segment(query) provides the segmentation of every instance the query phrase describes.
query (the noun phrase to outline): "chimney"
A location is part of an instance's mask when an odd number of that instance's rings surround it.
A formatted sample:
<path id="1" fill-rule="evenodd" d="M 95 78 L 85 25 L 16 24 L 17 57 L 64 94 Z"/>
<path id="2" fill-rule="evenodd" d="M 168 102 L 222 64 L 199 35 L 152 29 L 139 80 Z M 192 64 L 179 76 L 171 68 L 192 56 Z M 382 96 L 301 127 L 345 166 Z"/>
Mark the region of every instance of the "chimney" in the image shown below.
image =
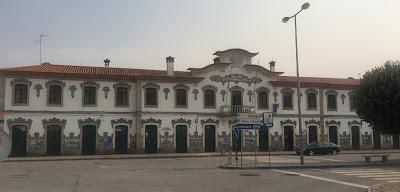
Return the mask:
<path id="1" fill-rule="evenodd" d="M 215 64 L 220 63 L 220 59 L 221 58 L 217 57 L 213 59 L 214 63 Z"/>
<path id="2" fill-rule="evenodd" d="M 270 66 L 270 70 L 271 72 L 275 72 L 275 64 L 276 62 L 272 60 L 272 61 L 269 62 Z"/>
<path id="3" fill-rule="evenodd" d="M 110 61 L 108 58 L 104 60 L 105 67 L 107 67 L 108 69 Z"/>
<path id="4" fill-rule="evenodd" d="M 168 56 L 167 58 L 166 56 L 167 70 L 167 75 L 169 76 L 173 76 L 174 74 L 174 58 L 170 56 Z"/>

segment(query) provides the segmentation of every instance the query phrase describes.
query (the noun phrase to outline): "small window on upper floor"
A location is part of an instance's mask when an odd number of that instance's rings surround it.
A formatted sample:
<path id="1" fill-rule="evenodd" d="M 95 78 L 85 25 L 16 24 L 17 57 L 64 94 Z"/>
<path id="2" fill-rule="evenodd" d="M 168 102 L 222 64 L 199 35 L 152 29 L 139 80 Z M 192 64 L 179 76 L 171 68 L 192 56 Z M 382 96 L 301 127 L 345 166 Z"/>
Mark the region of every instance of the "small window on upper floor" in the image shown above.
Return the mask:
<path id="1" fill-rule="evenodd" d="M 307 109 L 310 110 L 316 110 L 317 108 L 317 93 L 315 92 L 308 92 L 307 95 Z"/>
<path id="2" fill-rule="evenodd" d="M 293 109 L 293 92 L 285 91 L 283 93 L 283 110 L 289 110 Z"/>
<path id="3" fill-rule="evenodd" d="M 51 105 L 61 105 L 62 103 L 62 86 L 60 85 L 49 85 L 48 88 L 48 104 Z"/>
<path id="4" fill-rule="evenodd" d="M 16 104 L 28 104 L 28 85 L 24 84 L 14 84 L 14 94 L 13 103 Z"/>
<path id="5" fill-rule="evenodd" d="M 355 100 L 355 95 L 353 94 L 349 94 L 349 103 L 350 111 L 356 111 Z"/>
<path id="6" fill-rule="evenodd" d="M 176 107 L 187 107 L 187 91 L 188 90 L 179 88 L 175 90 L 176 98 Z"/>
<path id="7" fill-rule="evenodd" d="M 97 95 L 96 96 L 97 90 L 97 88 L 93 86 L 86 86 L 82 89 L 84 89 L 84 99 L 83 104 L 86 105 L 96 105 L 96 101 Z"/>
<path id="8" fill-rule="evenodd" d="M 128 99 L 129 101 L 128 92 L 128 88 L 126 87 L 117 87 L 116 90 L 116 106 L 128 106 Z"/>
<path id="9" fill-rule="evenodd" d="M 327 95 L 327 110 L 332 111 L 336 111 L 337 109 L 337 95 L 332 93 L 328 94 Z"/>
<path id="10" fill-rule="evenodd" d="M 259 90 L 258 93 L 258 108 L 261 109 L 268 109 L 269 107 L 268 95 L 268 91 L 266 90 Z"/>
<path id="11" fill-rule="evenodd" d="M 157 88 L 155 87 L 148 87 L 146 88 L 145 89 L 145 106 L 148 107 L 157 107 L 158 103 L 158 99 Z"/>
<path id="12" fill-rule="evenodd" d="M 205 89 L 204 92 L 204 107 L 207 108 L 215 108 L 216 106 L 216 97 L 215 90 L 213 89 Z"/>

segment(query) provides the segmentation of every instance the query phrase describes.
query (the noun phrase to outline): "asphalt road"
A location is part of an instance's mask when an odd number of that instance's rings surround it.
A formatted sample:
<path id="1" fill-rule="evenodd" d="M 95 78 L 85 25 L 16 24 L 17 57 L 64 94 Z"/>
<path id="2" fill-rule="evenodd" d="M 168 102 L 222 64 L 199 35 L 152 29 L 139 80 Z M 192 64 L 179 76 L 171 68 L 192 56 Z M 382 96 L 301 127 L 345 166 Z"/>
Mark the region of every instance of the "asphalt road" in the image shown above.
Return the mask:
<path id="1" fill-rule="evenodd" d="M 389 182 L 400 182 L 400 166 L 388 166 L 382 167 L 318 169 L 270 170 L 231 170 L 216 168 L 221 164 L 226 163 L 226 157 L 203 157 L 199 158 L 146 159 L 106 160 L 49 161 L 35 162 L 14 162 L 0 163 L 0 192 L 55 192 L 120 191 L 183 191 L 187 192 L 204 191 L 272 191 L 287 192 L 291 191 L 306 192 L 366 191 L 367 187 L 375 184 Z M 308 158 L 318 158 L 338 160 L 350 160 L 359 159 L 360 155 L 339 155 L 335 156 L 307 157 Z M 282 158 L 297 158 L 294 156 L 282 156 Z"/>

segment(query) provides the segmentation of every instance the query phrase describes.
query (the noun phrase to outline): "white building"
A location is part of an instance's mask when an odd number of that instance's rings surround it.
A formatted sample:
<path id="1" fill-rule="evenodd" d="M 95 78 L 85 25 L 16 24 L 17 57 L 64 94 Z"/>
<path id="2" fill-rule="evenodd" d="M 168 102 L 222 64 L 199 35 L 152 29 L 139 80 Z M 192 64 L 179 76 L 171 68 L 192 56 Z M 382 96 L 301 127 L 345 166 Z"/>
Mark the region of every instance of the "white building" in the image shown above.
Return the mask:
<path id="1" fill-rule="evenodd" d="M 254 150 L 254 138 L 260 151 L 273 150 L 293 150 L 299 142 L 296 90 L 296 78 L 282 75 L 275 71 L 275 62 L 271 61 L 269 69 L 252 64 L 252 57 L 258 54 L 239 49 L 231 49 L 217 52 L 213 63 L 202 68 L 190 68 L 186 71 L 174 71 L 174 58 L 166 57 L 166 70 L 152 70 L 109 67 L 109 61 L 105 60 L 105 67 L 59 65 L 46 63 L 39 65 L 0 69 L 0 98 L 0 110 L 4 111 L 5 130 L 12 136 L 13 156 L 132 153 L 195 152 L 208 152 L 219 151 L 231 139 L 230 128 L 234 116 L 237 112 L 254 110 L 258 113 L 274 111 L 274 126 L 268 130 L 261 130 L 256 138 L 254 131 L 244 131 L 240 137 L 245 151 Z M 390 148 L 399 146 L 399 137 L 383 136 L 374 133 L 366 123 L 361 122 L 352 108 L 351 99 L 351 90 L 360 83 L 357 79 L 321 78 L 303 77 L 301 81 L 301 91 L 304 133 L 307 143 L 325 139 L 340 145 L 345 149 Z"/>

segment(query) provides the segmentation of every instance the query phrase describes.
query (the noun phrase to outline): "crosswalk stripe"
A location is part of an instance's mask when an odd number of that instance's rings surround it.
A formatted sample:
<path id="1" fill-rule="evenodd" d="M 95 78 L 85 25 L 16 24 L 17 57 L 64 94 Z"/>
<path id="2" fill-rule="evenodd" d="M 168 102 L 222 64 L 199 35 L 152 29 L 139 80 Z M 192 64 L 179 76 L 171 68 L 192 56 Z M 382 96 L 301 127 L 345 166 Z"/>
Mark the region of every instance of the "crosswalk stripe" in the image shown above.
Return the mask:
<path id="1" fill-rule="evenodd" d="M 386 182 L 393 183 L 400 183 L 400 180 L 390 180 L 392 181 L 388 181 Z"/>
<path id="2" fill-rule="evenodd" d="M 356 177 L 365 178 L 378 178 L 393 177 L 400 177 L 400 173 L 395 173 L 397 174 L 389 174 L 373 175 L 366 175 L 358 176 Z"/>
<path id="3" fill-rule="evenodd" d="M 378 180 L 400 180 L 400 177 L 393 177 L 395 178 L 391 177 L 393 178 L 373 178 L 371 179 Z"/>
<path id="4" fill-rule="evenodd" d="M 381 172 L 384 170 L 368 170 L 366 171 L 331 171 L 334 173 L 342 174 L 346 174 L 361 173 L 372 173 Z M 386 172 L 389 171 L 395 171 L 393 170 L 385 170 Z"/>
<path id="5" fill-rule="evenodd" d="M 370 175 L 379 174 L 377 175 L 384 173 L 382 172 L 363 172 L 359 173 L 347 173 L 342 175 L 355 176 Z M 395 174 L 399 172 L 397 172 L 387 172 L 387 174 Z"/>

